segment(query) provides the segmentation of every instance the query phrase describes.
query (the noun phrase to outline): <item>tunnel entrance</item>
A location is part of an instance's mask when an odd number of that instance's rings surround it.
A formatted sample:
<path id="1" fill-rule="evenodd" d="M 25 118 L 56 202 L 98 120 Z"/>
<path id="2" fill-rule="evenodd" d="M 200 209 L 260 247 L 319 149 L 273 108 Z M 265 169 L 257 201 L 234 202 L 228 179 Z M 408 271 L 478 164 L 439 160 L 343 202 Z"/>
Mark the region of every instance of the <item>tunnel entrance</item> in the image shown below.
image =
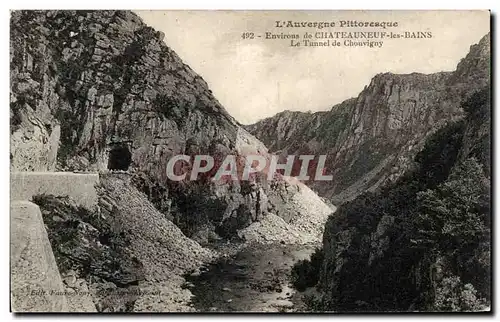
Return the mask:
<path id="1" fill-rule="evenodd" d="M 108 170 L 120 170 L 127 171 L 130 165 L 131 161 L 131 154 L 127 146 L 116 146 L 112 147 L 109 153 L 108 166 Z"/>

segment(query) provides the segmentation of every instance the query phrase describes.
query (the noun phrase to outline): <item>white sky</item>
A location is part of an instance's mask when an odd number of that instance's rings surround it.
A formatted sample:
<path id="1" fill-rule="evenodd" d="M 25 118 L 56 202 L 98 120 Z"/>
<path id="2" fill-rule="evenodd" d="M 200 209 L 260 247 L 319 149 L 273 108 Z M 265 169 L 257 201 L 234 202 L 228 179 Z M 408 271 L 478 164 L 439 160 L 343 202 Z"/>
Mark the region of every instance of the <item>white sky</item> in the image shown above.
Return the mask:
<path id="1" fill-rule="evenodd" d="M 165 33 L 165 41 L 190 67 L 207 81 L 215 96 L 230 113 L 243 124 L 249 124 L 284 110 L 315 111 L 326 110 L 348 98 L 357 96 L 375 74 L 384 72 L 403 73 L 419 72 L 426 73 L 454 70 L 459 60 L 468 53 L 470 45 L 478 42 L 489 30 L 490 17 L 488 11 L 286 11 L 137 11 L 145 23 Z M 240 35 L 246 31 L 261 34 L 268 32 L 303 33 L 314 29 L 275 29 L 275 20 L 326 21 L 353 20 L 365 21 L 398 21 L 399 27 L 391 31 L 432 31 L 433 39 L 421 39 L 385 40 L 382 48 L 355 48 L 351 47 L 331 48 L 308 47 L 290 48 L 287 40 L 267 40 L 263 39 L 243 40 Z M 332 28 L 321 31 L 360 31 L 361 29 Z"/>

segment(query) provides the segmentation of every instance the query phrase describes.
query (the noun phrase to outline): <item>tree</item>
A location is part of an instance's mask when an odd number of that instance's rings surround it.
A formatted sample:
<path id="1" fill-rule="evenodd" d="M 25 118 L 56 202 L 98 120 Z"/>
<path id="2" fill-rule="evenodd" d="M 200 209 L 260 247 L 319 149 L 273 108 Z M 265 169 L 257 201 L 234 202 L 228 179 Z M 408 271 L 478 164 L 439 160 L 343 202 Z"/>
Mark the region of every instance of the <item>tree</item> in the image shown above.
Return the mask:
<path id="1" fill-rule="evenodd" d="M 471 283 L 463 284 L 458 276 L 451 276 L 443 279 L 440 283 L 437 289 L 434 304 L 433 310 L 440 311 L 477 311 L 484 310 L 488 307 L 484 298 L 478 297 L 476 290 Z"/>
<path id="2" fill-rule="evenodd" d="M 435 247 L 445 250 L 461 249 L 466 244 L 476 244 L 489 238 L 489 182 L 484 175 L 481 165 L 473 158 L 469 158 L 455 166 L 448 179 L 433 190 L 428 190 L 418 193 L 417 198 L 419 202 L 416 227 L 420 227 L 418 241 L 434 242 Z"/>

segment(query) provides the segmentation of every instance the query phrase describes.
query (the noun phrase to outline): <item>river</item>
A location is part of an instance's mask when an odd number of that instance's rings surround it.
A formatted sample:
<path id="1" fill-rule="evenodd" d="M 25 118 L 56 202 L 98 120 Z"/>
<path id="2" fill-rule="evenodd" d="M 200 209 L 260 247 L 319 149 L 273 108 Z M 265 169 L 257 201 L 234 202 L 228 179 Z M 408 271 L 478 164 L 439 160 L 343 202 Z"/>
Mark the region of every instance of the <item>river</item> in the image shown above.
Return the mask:
<path id="1" fill-rule="evenodd" d="M 222 259 L 203 268 L 200 274 L 186 276 L 186 283 L 185 287 L 189 288 L 194 296 L 191 303 L 198 312 L 293 312 L 304 307 L 301 301 L 301 296 L 297 296 L 290 283 L 289 276 L 293 264 L 300 260 L 309 258 L 315 247 L 314 245 L 291 245 L 274 244 L 270 245 L 255 245 L 244 247 L 231 257 Z"/>

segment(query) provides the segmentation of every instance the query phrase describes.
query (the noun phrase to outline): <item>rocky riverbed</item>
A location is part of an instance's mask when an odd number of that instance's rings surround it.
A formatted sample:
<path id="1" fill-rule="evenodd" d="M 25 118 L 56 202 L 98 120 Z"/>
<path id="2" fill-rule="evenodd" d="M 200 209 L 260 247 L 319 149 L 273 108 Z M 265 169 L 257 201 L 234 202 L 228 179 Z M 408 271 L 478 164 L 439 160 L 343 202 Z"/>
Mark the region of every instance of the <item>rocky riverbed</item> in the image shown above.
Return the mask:
<path id="1" fill-rule="evenodd" d="M 209 265 L 203 267 L 200 271 L 185 277 L 187 283 L 183 286 L 189 289 L 194 296 L 191 302 L 197 312 L 293 312 L 302 307 L 301 297 L 296 295 L 289 278 L 293 264 L 300 260 L 308 258 L 314 250 L 315 245 L 288 245 L 277 243 L 265 245 L 256 244 L 243 247 L 234 254 Z"/>

